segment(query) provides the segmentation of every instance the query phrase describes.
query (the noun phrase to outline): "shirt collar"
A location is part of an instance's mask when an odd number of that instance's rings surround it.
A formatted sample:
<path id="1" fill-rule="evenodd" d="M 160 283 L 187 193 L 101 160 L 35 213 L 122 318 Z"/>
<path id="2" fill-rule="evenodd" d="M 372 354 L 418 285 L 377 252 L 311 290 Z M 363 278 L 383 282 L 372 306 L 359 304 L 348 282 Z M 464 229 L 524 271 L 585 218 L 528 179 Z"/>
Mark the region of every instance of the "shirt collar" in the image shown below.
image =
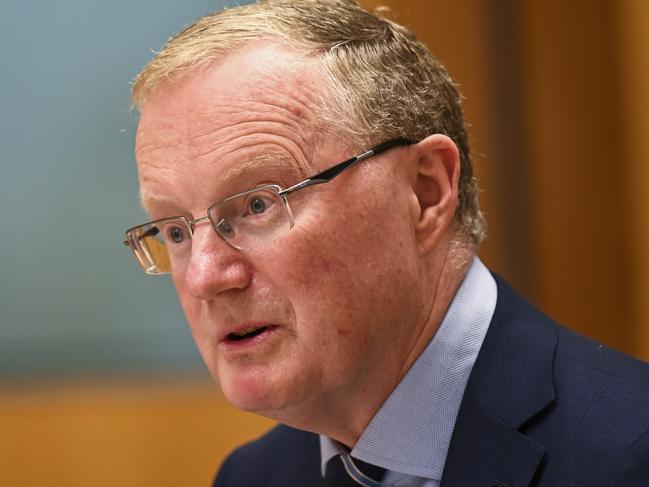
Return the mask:
<path id="1" fill-rule="evenodd" d="M 477 256 L 473 261 L 454 298 L 437 332 L 426 348 L 377 412 L 361 435 L 351 453 L 354 458 L 400 473 L 439 480 L 442 474 L 454 425 L 467 381 L 494 312 L 497 296 L 496 282 Z M 334 440 L 320 435 L 321 463 L 323 475 L 328 461 L 337 454 L 346 452 L 345 448 Z"/>

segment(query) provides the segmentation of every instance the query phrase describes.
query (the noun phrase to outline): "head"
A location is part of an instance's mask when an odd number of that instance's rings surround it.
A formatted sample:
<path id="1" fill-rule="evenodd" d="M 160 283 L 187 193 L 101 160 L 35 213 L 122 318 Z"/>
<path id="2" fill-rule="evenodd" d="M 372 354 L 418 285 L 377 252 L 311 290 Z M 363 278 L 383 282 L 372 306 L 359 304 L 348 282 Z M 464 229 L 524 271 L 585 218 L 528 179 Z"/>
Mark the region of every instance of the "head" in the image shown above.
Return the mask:
<path id="1" fill-rule="evenodd" d="M 393 148 L 349 170 L 329 183 L 304 189 L 287 197 L 294 217 L 293 230 L 270 243 L 243 250 L 232 247 L 208 224 L 195 226 L 188 258 L 172 264 L 172 276 L 194 337 L 208 367 L 234 405 L 304 427 L 315 410 L 349 406 L 360 397 L 388 393 L 412 362 L 421 343 L 430 333 L 438 287 L 454 248 L 474 248 L 484 235 L 458 93 L 446 71 L 406 29 L 344 0 L 314 1 L 279 0 L 235 8 L 202 18 L 173 38 L 135 80 L 133 101 L 142 113 L 136 147 L 143 202 L 153 219 L 171 216 L 202 217 L 210 205 L 227 196 L 268 182 L 286 188 L 373 145 L 398 137 L 414 141 L 413 145 Z M 232 334 L 254 329 L 264 332 L 241 342 Z"/>

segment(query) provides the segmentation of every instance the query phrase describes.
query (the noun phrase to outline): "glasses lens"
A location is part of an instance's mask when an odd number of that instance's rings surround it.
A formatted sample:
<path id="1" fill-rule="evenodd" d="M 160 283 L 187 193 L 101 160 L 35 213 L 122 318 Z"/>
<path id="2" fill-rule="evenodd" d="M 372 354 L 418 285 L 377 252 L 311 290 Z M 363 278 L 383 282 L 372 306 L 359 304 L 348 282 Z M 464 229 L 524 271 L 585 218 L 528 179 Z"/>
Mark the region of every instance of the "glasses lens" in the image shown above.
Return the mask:
<path id="1" fill-rule="evenodd" d="M 127 232 L 127 242 L 147 274 L 163 274 L 171 271 L 171 260 L 176 254 L 180 254 L 189 243 L 191 236 L 188 226 L 182 219 L 166 219 L 135 227 Z"/>
<path id="2" fill-rule="evenodd" d="M 233 246 L 240 249 L 251 248 L 272 241 L 288 232 L 292 225 L 292 219 L 285 200 L 278 195 L 279 188 L 275 186 L 265 186 L 248 191 L 227 199 L 210 208 L 209 215 L 216 231 Z"/>

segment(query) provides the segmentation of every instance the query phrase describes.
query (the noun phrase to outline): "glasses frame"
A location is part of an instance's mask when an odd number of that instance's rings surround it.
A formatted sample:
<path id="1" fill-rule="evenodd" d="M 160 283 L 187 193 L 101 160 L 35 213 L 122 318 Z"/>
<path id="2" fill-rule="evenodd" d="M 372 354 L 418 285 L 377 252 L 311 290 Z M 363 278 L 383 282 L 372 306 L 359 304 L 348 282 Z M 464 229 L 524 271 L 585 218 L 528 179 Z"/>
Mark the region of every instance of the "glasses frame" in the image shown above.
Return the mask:
<path id="1" fill-rule="evenodd" d="M 285 189 L 273 184 L 265 185 L 231 195 L 209 206 L 205 216 L 193 219 L 182 216 L 172 216 L 151 221 L 129 228 L 125 233 L 123 244 L 131 249 L 139 263 L 147 274 L 156 275 L 167 274 L 167 271 L 157 272 L 146 268 L 136 250 L 136 245 L 129 240 L 134 237 L 132 233 L 136 229 L 164 221 L 177 220 L 183 221 L 190 231 L 190 235 L 193 239 L 195 225 L 205 221 L 210 221 L 215 232 L 229 245 L 237 249 L 241 250 L 221 234 L 218 227 L 220 223 L 214 222 L 211 216 L 212 210 L 223 203 L 261 189 L 271 189 L 276 191 L 289 219 L 289 231 L 294 225 L 292 214 L 286 196 L 304 188 L 329 182 L 345 171 L 361 161 L 380 154 L 395 147 L 411 145 L 413 142 L 405 138 L 395 138 L 382 143 L 346 160 L 333 165 L 322 171 L 309 177 L 304 180 Z"/>

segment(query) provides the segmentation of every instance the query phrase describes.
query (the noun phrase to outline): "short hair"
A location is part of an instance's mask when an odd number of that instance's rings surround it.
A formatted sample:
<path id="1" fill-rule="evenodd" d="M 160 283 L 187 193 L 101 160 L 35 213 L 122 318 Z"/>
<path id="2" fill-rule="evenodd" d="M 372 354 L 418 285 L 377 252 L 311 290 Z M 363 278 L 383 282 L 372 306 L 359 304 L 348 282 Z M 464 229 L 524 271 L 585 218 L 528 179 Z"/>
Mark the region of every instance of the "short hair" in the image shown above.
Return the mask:
<path id="1" fill-rule="evenodd" d="M 473 173 L 468 138 L 461 107 L 461 95 L 449 74 L 424 45 L 407 29 L 375 12 L 366 11 L 353 0 L 262 0 L 257 3 L 235 7 L 202 17 L 170 39 L 135 79 L 132 90 L 133 103 L 138 109 L 142 107 L 148 95 L 160 81 L 176 78 L 199 66 L 215 62 L 247 43 L 263 39 L 274 40 L 320 60 L 327 89 L 327 104 L 331 107 L 329 125 L 340 130 L 357 145 L 379 143 L 388 139 L 401 137 L 417 142 L 434 133 L 449 135 L 459 149 L 461 164 L 458 205 L 454 219 L 462 233 L 477 245 L 485 236 L 485 221 L 479 207 L 477 184 Z M 345 123 L 341 124 L 341 113 Z"/>

